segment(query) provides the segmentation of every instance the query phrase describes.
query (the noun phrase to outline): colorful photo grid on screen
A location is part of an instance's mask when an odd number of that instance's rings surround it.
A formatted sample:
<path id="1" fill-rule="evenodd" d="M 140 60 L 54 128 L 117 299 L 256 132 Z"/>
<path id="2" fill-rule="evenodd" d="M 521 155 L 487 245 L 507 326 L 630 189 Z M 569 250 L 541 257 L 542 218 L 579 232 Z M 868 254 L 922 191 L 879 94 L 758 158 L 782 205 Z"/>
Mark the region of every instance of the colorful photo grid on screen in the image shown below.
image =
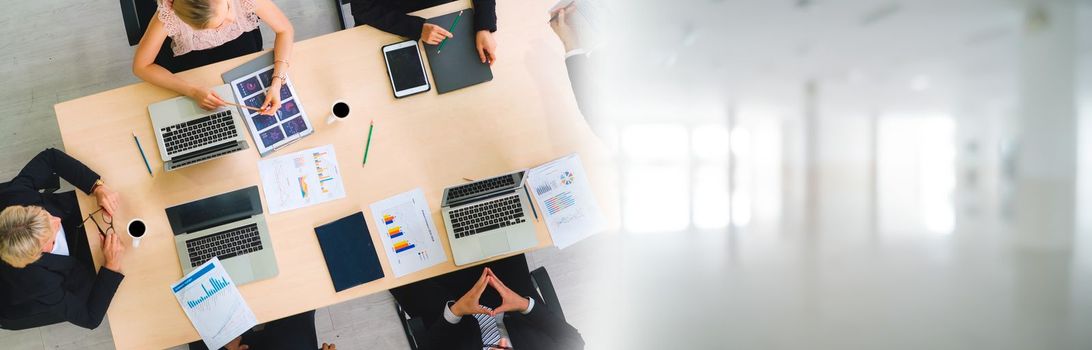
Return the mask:
<path id="1" fill-rule="evenodd" d="M 271 148 L 286 140 L 290 140 L 306 134 L 310 127 L 299 103 L 287 81 L 280 89 L 281 106 L 274 115 L 264 115 L 252 110 L 244 109 L 244 114 L 256 132 L 263 148 Z M 242 98 L 243 104 L 251 107 L 260 108 L 265 101 L 269 86 L 272 84 L 273 73 L 272 66 L 236 82 L 235 90 Z"/>

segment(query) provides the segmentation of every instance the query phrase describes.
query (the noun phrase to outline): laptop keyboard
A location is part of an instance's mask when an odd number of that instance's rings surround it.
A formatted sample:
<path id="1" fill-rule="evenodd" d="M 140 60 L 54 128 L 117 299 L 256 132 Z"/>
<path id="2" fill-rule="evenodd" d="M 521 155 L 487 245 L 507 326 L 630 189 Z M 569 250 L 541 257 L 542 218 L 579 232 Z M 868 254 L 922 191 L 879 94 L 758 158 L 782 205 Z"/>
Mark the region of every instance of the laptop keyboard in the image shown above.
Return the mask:
<path id="1" fill-rule="evenodd" d="M 200 265 L 217 256 L 222 260 L 236 256 L 258 251 L 262 249 L 259 231 L 256 223 L 230 230 L 186 241 L 186 246 L 193 268 Z"/>
<path id="2" fill-rule="evenodd" d="M 172 155 L 179 152 L 215 143 L 236 137 L 237 133 L 230 109 L 199 118 L 160 129 L 167 153 Z"/>
<path id="3" fill-rule="evenodd" d="M 514 185 L 515 183 L 512 175 L 503 175 L 505 176 L 496 177 L 479 181 L 449 189 L 448 194 L 448 201 L 463 198 Z"/>
<path id="4" fill-rule="evenodd" d="M 525 222 L 522 206 L 518 196 L 500 198 L 474 205 L 450 211 L 450 218 L 455 238 L 462 238 L 500 228 Z"/>

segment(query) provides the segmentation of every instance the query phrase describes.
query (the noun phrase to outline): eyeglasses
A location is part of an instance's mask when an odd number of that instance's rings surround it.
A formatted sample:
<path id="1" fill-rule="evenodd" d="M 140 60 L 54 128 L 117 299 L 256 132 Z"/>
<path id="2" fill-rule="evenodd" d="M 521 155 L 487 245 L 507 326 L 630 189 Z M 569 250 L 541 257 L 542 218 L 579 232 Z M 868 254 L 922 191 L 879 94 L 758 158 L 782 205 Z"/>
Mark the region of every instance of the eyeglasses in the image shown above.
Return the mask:
<path id="1" fill-rule="evenodd" d="M 89 214 L 81 223 L 78 227 L 83 228 L 88 220 L 94 223 L 94 224 L 101 236 L 105 237 L 106 235 L 111 233 L 115 233 L 112 216 L 108 215 L 104 212 L 104 209 L 100 207 L 99 209 Z M 101 213 L 101 220 L 106 224 L 106 228 L 104 231 L 102 226 L 100 226 L 99 221 L 95 219 L 95 215 Z"/>

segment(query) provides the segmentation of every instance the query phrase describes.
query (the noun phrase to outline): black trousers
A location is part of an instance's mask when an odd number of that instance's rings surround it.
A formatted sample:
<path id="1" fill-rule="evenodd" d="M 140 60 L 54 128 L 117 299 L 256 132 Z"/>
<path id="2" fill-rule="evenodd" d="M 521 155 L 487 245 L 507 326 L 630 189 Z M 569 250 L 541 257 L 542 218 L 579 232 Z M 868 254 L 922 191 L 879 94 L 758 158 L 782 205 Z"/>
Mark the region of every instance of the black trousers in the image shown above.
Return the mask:
<path id="1" fill-rule="evenodd" d="M 171 48 L 172 40 L 168 36 L 154 62 L 159 65 L 174 73 L 188 70 L 260 51 L 263 49 L 263 41 L 260 29 L 254 29 L 241 35 L 237 38 L 222 45 L 209 49 L 193 51 L 180 56 L 174 56 Z"/>
<path id="2" fill-rule="evenodd" d="M 484 268 L 489 267 L 500 280 L 509 288 L 520 295 L 534 298 L 539 304 L 542 300 L 534 287 L 525 256 L 522 254 L 471 267 L 389 290 L 396 300 L 411 317 L 423 319 L 425 325 L 429 325 L 443 318 L 443 309 L 448 301 L 454 301 L 465 295 L 480 277 Z M 488 286 L 479 301 L 480 304 L 492 308 L 499 306 L 501 302 L 499 294 Z"/>

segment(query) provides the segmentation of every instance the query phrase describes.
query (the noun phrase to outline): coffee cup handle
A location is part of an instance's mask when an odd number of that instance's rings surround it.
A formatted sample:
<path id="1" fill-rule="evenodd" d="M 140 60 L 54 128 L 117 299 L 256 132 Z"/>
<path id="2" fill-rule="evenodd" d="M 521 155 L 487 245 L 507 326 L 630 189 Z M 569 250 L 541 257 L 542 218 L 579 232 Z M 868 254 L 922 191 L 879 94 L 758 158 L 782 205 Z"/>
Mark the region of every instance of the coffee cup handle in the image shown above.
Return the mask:
<path id="1" fill-rule="evenodd" d="M 138 248 L 140 245 L 141 238 L 133 238 L 132 243 L 132 247 L 134 248 Z"/>
<path id="2" fill-rule="evenodd" d="M 326 121 L 327 124 L 332 124 L 338 120 L 338 119 L 335 115 L 331 113 L 327 118 Z"/>

